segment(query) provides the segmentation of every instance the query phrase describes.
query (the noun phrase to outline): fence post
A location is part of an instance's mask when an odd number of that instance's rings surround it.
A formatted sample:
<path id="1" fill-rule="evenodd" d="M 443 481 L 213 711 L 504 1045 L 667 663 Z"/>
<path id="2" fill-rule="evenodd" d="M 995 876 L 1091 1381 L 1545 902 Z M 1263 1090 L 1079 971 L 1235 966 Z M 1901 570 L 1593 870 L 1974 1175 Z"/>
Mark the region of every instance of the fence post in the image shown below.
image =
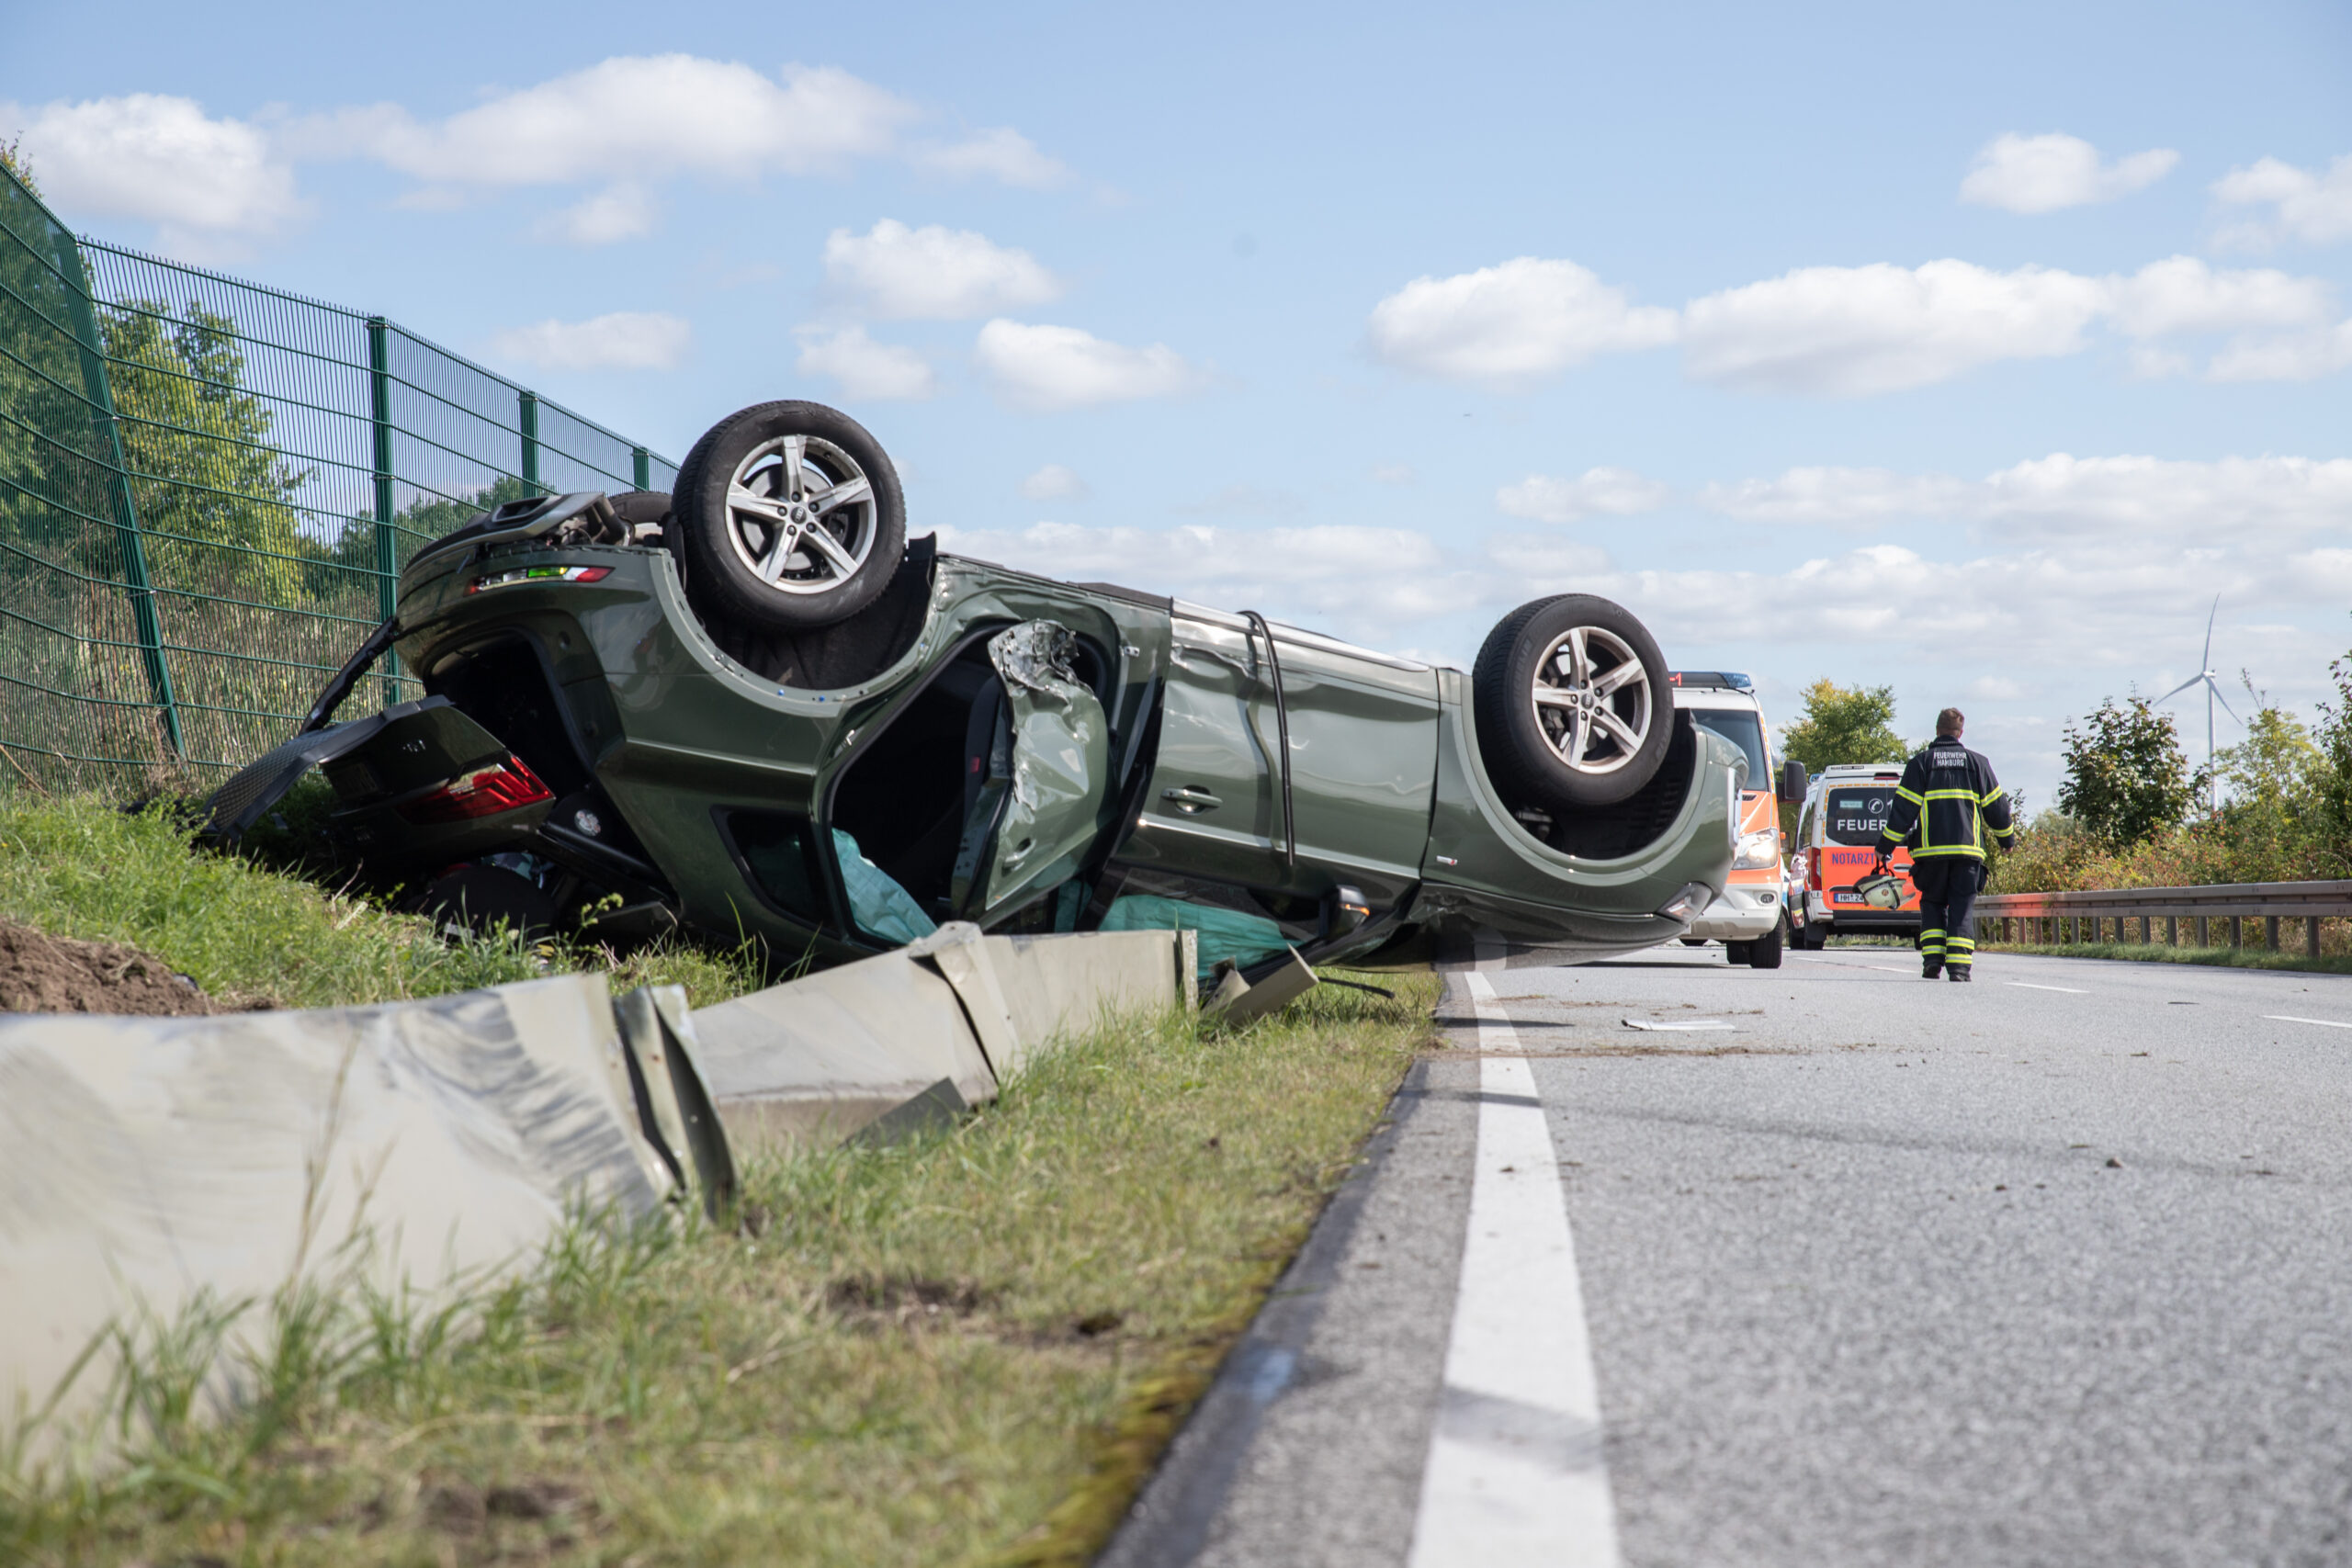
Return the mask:
<path id="1" fill-rule="evenodd" d="M 2277 952 L 2280 947 L 2279 928 L 2280 917 L 2273 915 L 2265 917 L 2265 938 L 2267 951 Z"/>
<path id="2" fill-rule="evenodd" d="M 160 709 L 166 739 L 175 757 L 185 758 L 186 752 L 179 715 L 164 647 L 159 613 L 147 571 L 141 536 L 89 280 L 76 241 L 61 225 L 54 231 L 57 263 L 72 286 L 67 291 L 86 400 L 92 405 L 93 424 L 103 444 L 100 460 L 111 468 L 110 502 L 141 650 L 154 703 Z"/>
<path id="3" fill-rule="evenodd" d="M 528 494 L 542 493 L 538 479 L 537 398 L 536 392 L 522 390 L 519 395 L 520 475 Z"/>
<path id="4" fill-rule="evenodd" d="M 379 621 L 389 621 L 396 612 L 399 567 L 396 527 L 393 519 L 392 434 L 389 363 L 389 324 L 383 317 L 371 317 L 368 321 L 371 393 L 376 569 L 378 579 L 378 609 Z M 399 701 L 399 664 L 397 652 L 387 651 L 383 665 L 384 704 L 388 706 Z"/>
<path id="5" fill-rule="evenodd" d="M 2170 946 L 2178 946 L 2178 917 L 2169 915 L 2165 917 L 2165 945 Z"/>
<path id="6" fill-rule="evenodd" d="M 637 491 L 643 491 L 650 490 L 650 456 L 649 448 L 643 446 L 633 447 L 633 482 Z"/>
<path id="7" fill-rule="evenodd" d="M 2306 936 L 2306 957 L 2316 961 L 2321 955 L 2321 918 L 2314 916 L 2305 918 Z"/>
<path id="8" fill-rule="evenodd" d="M 2233 951 L 2242 948 L 2244 944 L 2244 917 L 2233 915 L 2229 919 L 2229 945 Z"/>

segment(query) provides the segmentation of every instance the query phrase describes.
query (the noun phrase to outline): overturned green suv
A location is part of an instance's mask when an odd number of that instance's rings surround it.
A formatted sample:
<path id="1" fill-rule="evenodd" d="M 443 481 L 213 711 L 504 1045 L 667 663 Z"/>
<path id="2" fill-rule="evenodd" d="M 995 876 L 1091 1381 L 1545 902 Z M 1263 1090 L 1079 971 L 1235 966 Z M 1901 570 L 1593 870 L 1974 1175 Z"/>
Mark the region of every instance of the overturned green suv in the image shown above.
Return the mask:
<path id="1" fill-rule="evenodd" d="M 776 960 L 843 961 L 914 940 L 951 919 L 1009 933 L 1184 926 L 1201 931 L 1204 963 L 1228 957 L 1248 975 L 1295 949 L 1310 962 L 1405 963 L 1447 954 L 1575 963 L 1672 940 L 1721 892 L 1734 852 L 1742 755 L 1676 711 L 1663 658 L 1639 621 L 1607 600 L 1571 594 L 1524 605 L 1494 628 L 1470 675 L 1366 650 L 1303 630 L 1110 584 L 1062 582 L 943 553 L 906 533 L 900 490 L 886 454 L 859 424 L 822 405 L 781 401 L 742 411 L 709 431 L 683 464 L 674 495 L 578 493 L 505 504 L 421 549 L 400 576 L 397 611 L 330 682 L 300 733 L 230 780 L 209 802 L 214 833 L 248 829 L 313 765 L 335 791 L 331 833 L 373 873 L 449 916 L 629 941 L 682 925 L 728 942 L 756 937 Z M 429 694 L 354 721 L 329 722 L 373 663 L 392 651 Z"/>

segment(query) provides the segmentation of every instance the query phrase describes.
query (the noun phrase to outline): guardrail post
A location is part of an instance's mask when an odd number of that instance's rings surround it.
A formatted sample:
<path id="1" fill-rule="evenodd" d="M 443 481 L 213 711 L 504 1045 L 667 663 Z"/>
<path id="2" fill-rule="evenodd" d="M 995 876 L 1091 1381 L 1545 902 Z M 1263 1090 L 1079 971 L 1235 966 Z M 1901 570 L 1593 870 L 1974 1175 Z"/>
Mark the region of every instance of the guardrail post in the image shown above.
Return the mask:
<path id="1" fill-rule="evenodd" d="M 2177 916 L 2165 916 L 2165 945 L 2170 946 L 2178 946 L 2178 920 Z"/>
<path id="2" fill-rule="evenodd" d="M 2239 916 L 2230 916 L 2229 920 L 2229 945 L 2233 950 L 2241 949 L 2244 944 L 2244 918 Z"/>
<path id="3" fill-rule="evenodd" d="M 537 398 L 535 392 L 525 390 L 519 393 L 520 476 L 528 494 L 536 495 L 543 492 L 538 479 Z"/>
<path id="4" fill-rule="evenodd" d="M 2266 943 L 2267 951 L 2278 952 L 2280 947 L 2279 931 L 2280 918 L 2275 915 L 2264 917 Z"/>
<path id="5" fill-rule="evenodd" d="M 397 607 L 398 549 L 393 513 L 392 434 L 388 345 L 389 325 L 385 318 L 372 317 L 367 322 L 369 354 L 373 447 L 374 534 L 379 621 L 390 620 Z M 387 650 L 382 668 L 385 706 L 399 701 L 399 665 L 397 653 Z"/>
<path id="6" fill-rule="evenodd" d="M 633 448 L 633 483 L 638 491 L 643 491 L 650 490 L 650 455 L 648 446 L 639 446 Z"/>
<path id="7" fill-rule="evenodd" d="M 2321 955 L 2321 917 L 2306 917 L 2306 957 L 2316 961 Z"/>
<path id="8" fill-rule="evenodd" d="M 2196 945 L 2199 948 L 2209 947 L 2209 917 L 2200 915 L 2193 917 L 2195 940 Z"/>

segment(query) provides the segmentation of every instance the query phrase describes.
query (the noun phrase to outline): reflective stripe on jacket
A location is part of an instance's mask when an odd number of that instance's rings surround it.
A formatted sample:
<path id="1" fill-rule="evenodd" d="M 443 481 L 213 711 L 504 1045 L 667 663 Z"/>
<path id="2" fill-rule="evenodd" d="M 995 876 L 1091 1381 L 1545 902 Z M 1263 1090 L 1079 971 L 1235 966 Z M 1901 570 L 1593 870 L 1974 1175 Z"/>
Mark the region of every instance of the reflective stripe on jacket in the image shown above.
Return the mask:
<path id="1" fill-rule="evenodd" d="M 1886 851 L 1912 842 L 1914 859 L 1962 856 L 1983 860 L 1982 831 L 1988 827 L 2003 850 L 2015 846 L 2010 804 L 1998 784 L 1989 761 L 1952 738 L 1940 737 L 1907 761 L 1881 841 Z"/>

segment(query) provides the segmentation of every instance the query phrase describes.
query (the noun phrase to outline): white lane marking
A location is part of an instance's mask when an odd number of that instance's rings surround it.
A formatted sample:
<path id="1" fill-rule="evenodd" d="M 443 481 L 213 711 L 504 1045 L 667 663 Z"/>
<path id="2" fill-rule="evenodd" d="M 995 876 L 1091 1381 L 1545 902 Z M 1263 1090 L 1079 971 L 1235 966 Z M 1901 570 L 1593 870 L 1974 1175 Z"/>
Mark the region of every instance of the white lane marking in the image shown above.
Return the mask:
<path id="1" fill-rule="evenodd" d="M 2089 992 L 2077 988 L 2059 987 L 2023 982 L 2007 982 L 2010 986 L 2021 988 L 2030 988 L 2071 994 L 2090 994 Z"/>
<path id="2" fill-rule="evenodd" d="M 1619 1559 L 1611 1496 L 1603 1460 L 1597 1387 L 1559 1169 L 1530 1065 L 1485 973 L 1464 975 L 1479 1022 L 1482 1091 L 1469 1220 L 1437 1421 L 1427 1460 L 1409 1564 L 1419 1568 L 1616 1568 Z"/>
<path id="3" fill-rule="evenodd" d="M 2290 1015 L 2260 1015 L 2269 1021 L 2289 1021 L 2343 1029 L 2352 1029 L 2352 1022 L 2297 1017 Z"/>

